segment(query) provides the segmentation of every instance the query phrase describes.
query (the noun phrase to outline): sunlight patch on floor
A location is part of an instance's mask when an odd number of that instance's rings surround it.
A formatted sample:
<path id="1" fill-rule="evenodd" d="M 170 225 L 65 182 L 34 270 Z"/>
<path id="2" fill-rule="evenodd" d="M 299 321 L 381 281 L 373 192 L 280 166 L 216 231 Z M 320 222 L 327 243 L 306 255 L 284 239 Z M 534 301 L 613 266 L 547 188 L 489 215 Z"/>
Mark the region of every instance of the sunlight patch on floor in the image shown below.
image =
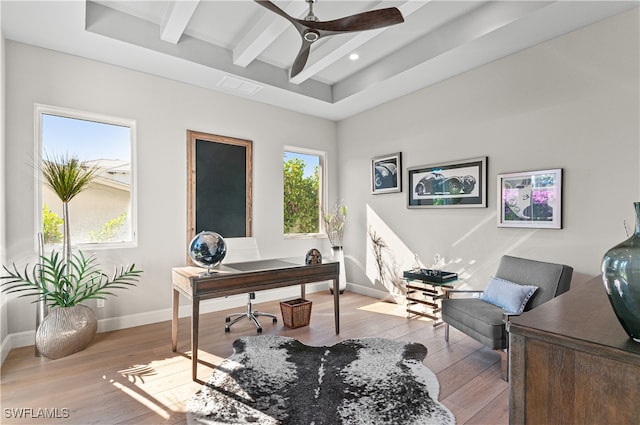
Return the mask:
<path id="1" fill-rule="evenodd" d="M 186 361 L 191 362 L 189 353 L 151 361 L 147 364 L 136 364 L 125 369 L 120 370 L 112 377 L 103 374 L 102 378 L 117 389 L 167 421 L 172 417 L 173 409 L 166 405 L 159 399 L 151 395 L 147 390 L 157 389 L 158 385 L 162 385 L 161 380 L 152 378 L 168 372 L 174 367 L 176 362 Z M 206 352 L 204 356 L 199 356 L 201 361 L 208 363 L 213 366 L 219 365 L 225 359 Z"/>
<path id="2" fill-rule="evenodd" d="M 357 308 L 360 310 L 376 313 L 390 315 L 398 317 L 407 317 L 406 307 L 403 305 L 387 302 L 379 301 Z M 424 317 L 414 318 L 413 320 L 427 321 L 431 321 L 431 319 Z"/>
<path id="3" fill-rule="evenodd" d="M 169 412 L 165 410 L 164 406 L 159 405 L 143 394 L 137 392 L 133 389 L 117 381 L 111 380 L 111 384 L 116 388 L 140 403 L 151 411 L 157 414 L 163 418 L 163 419 L 168 420 L 171 416 Z"/>

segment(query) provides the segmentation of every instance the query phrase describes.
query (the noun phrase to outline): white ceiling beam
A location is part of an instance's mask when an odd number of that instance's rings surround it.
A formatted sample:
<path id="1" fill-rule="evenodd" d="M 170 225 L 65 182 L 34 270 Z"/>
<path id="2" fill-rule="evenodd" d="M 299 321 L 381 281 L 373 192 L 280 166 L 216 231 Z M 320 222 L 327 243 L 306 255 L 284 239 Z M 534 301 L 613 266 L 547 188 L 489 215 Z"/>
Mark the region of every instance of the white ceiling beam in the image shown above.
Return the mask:
<path id="1" fill-rule="evenodd" d="M 312 77 L 380 34 L 391 27 L 385 27 L 374 30 L 369 30 L 360 32 L 345 42 L 343 37 L 341 40 L 331 39 L 314 51 L 312 47 L 310 59 L 315 59 L 314 61 L 308 62 L 303 70 L 289 81 L 294 84 L 300 84 Z M 430 1 L 423 1 L 409 0 L 397 7 L 405 18 L 415 12 L 429 3 Z M 376 7 L 386 7 L 386 3 L 381 1 Z"/>
<path id="2" fill-rule="evenodd" d="M 233 63 L 238 66 L 247 67 L 254 60 L 289 27 L 292 24 L 284 18 L 266 9 L 259 20 L 246 34 L 233 50 Z M 292 17 L 301 17 L 307 14 L 308 7 L 306 2 L 298 1 L 292 1 L 284 5 L 279 5 L 279 7 Z M 263 9 L 260 5 L 255 6 Z"/>
<path id="3" fill-rule="evenodd" d="M 198 5 L 201 0 L 171 0 L 163 18 L 163 23 L 161 26 L 161 31 L 160 38 L 165 41 L 175 44 L 177 44 L 185 30 Z"/>

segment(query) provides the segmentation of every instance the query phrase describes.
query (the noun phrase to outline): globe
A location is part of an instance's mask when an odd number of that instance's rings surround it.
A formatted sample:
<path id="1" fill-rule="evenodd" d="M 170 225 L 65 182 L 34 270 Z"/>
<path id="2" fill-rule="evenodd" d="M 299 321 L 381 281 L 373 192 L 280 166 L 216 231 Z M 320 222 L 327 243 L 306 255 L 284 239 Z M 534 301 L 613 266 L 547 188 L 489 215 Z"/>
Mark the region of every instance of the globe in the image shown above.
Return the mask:
<path id="1" fill-rule="evenodd" d="M 208 272 L 211 273 L 211 269 L 219 264 L 224 259 L 227 250 L 225 241 L 222 236 L 217 233 L 209 231 L 202 231 L 195 236 L 190 243 L 189 248 L 189 253 L 190 257 L 195 264 L 201 267 L 207 268 Z"/>

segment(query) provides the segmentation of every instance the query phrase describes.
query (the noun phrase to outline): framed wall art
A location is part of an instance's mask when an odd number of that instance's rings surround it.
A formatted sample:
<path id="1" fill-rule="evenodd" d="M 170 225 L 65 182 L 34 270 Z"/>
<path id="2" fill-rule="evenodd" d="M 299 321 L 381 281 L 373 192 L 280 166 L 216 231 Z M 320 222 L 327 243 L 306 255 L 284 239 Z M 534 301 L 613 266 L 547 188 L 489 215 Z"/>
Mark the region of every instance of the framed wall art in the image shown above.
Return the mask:
<path id="1" fill-rule="evenodd" d="M 436 164 L 408 168 L 408 208 L 454 208 L 487 207 L 486 179 L 487 173 L 487 156 L 460 161 Z"/>
<path id="2" fill-rule="evenodd" d="M 499 227 L 543 228 L 562 229 L 562 169 L 550 169 L 546 170 L 501 174 L 497 175 L 498 209 L 497 215 Z"/>
<path id="3" fill-rule="evenodd" d="M 375 157 L 371 159 L 371 186 L 373 194 L 377 194 L 398 192 L 402 192 L 402 175 L 401 152 Z"/>

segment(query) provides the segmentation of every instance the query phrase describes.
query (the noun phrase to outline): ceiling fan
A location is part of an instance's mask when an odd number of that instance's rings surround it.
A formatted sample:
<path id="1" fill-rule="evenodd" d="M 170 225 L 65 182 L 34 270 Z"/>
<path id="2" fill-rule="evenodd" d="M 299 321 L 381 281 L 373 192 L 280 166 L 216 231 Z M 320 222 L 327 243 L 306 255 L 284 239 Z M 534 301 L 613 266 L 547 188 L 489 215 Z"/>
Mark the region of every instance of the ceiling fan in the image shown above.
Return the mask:
<path id="1" fill-rule="evenodd" d="M 300 73 L 306 64 L 312 44 L 321 38 L 332 35 L 359 31 L 376 29 L 404 22 L 404 18 L 399 10 L 394 7 L 370 11 L 349 16 L 329 21 L 321 21 L 313 14 L 313 5 L 316 0 L 305 0 L 309 5 L 309 13 L 302 19 L 293 18 L 269 0 L 253 0 L 264 7 L 290 21 L 299 33 L 302 39 L 302 44 L 291 70 L 291 78 Z"/>

